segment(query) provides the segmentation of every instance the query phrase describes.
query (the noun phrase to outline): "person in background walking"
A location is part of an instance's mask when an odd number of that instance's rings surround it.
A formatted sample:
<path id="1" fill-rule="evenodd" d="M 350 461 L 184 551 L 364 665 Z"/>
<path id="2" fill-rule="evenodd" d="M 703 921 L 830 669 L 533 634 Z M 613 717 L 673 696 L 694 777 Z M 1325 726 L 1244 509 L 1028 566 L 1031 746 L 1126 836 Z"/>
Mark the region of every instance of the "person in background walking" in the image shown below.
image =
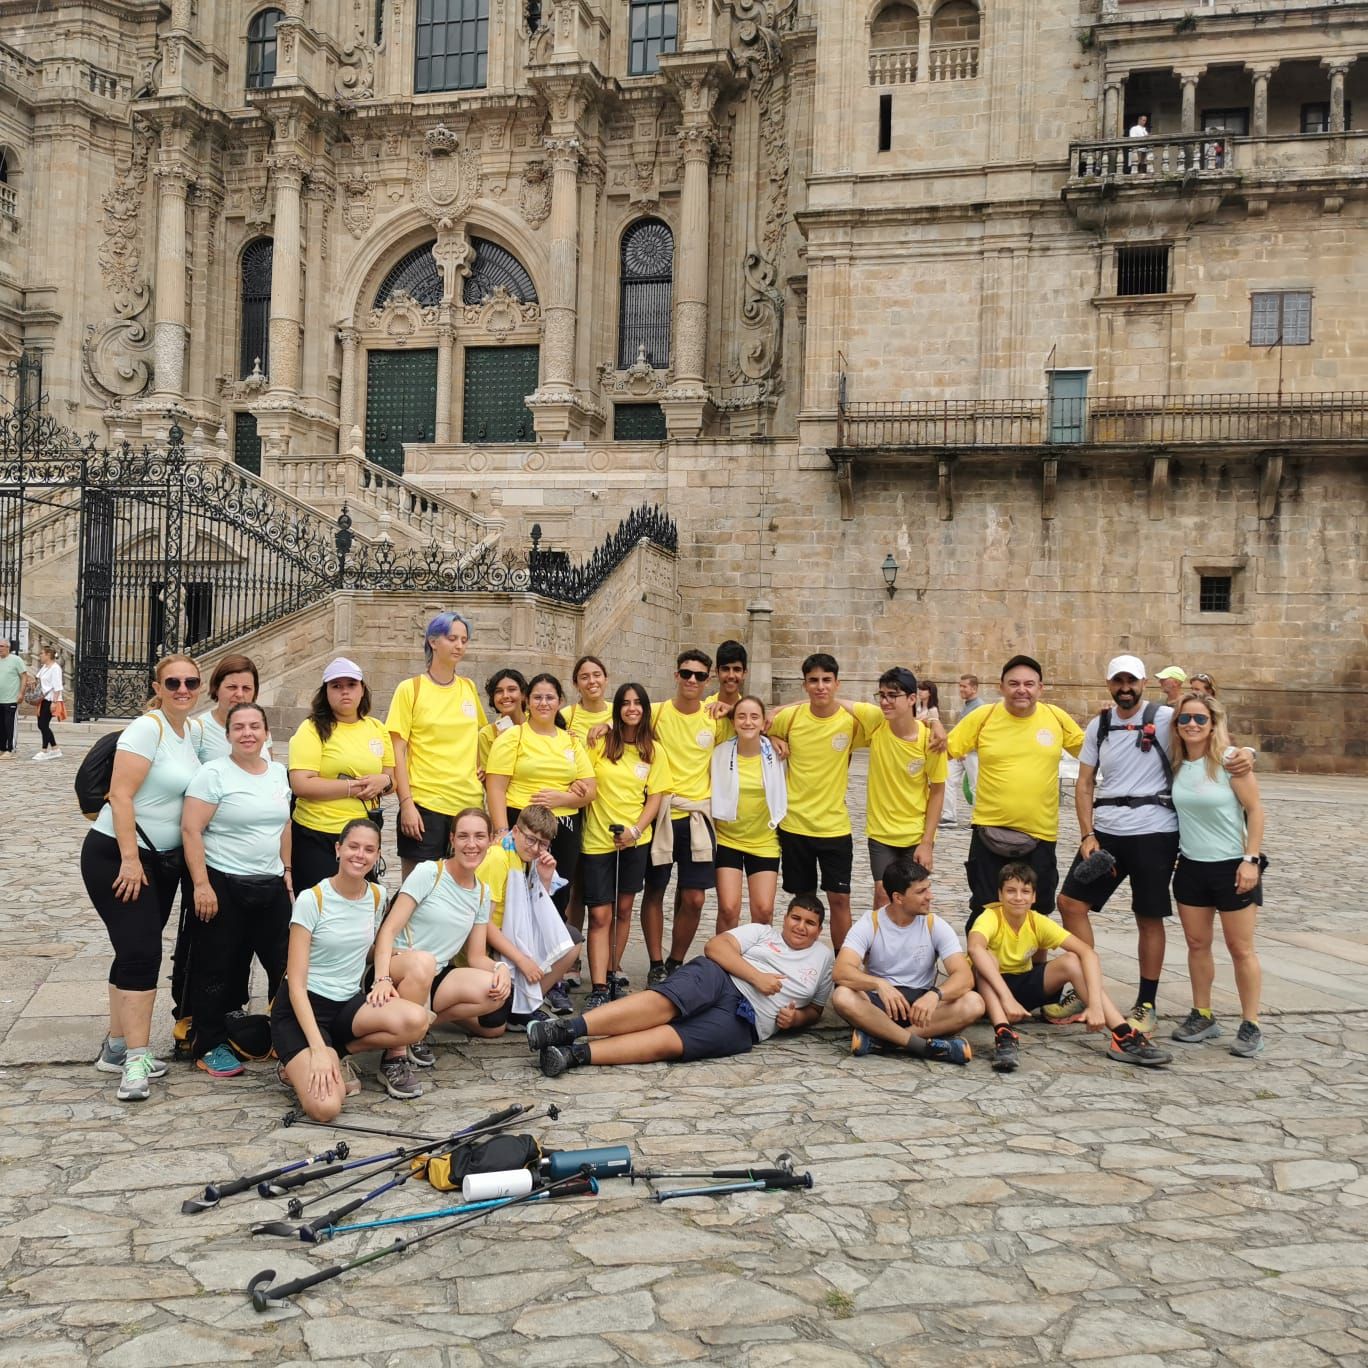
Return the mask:
<path id="1" fill-rule="evenodd" d="M 928 727 L 941 721 L 937 686 L 930 681 L 922 680 L 918 686 L 917 703 L 915 711 L 916 718 Z M 954 788 L 947 782 L 944 789 L 942 809 L 938 824 L 950 827 L 957 826 L 957 802 Z"/>
<path id="2" fill-rule="evenodd" d="M 55 647 L 43 646 L 40 650 L 40 664 L 38 672 L 38 688 L 41 695 L 37 720 L 42 742 L 41 750 L 32 757 L 34 761 L 61 758 L 61 752 L 51 726 L 55 709 L 60 715 L 57 720 L 65 720 L 63 667 L 58 663 Z"/>
<path id="3" fill-rule="evenodd" d="M 964 797 L 971 819 L 978 786 L 978 757 L 976 751 L 968 753 L 961 759 L 950 759 L 947 784 L 947 792 L 954 795 L 957 803 L 960 797 Z M 972 711 L 984 705 L 984 701 L 979 695 L 980 680 L 974 674 L 962 674 L 958 681 L 958 691 L 961 705 L 957 721 L 961 720 Z"/>
<path id="4" fill-rule="evenodd" d="M 1164 694 L 1164 702 L 1169 706 L 1175 706 L 1188 680 L 1186 672 L 1180 666 L 1170 665 L 1160 670 L 1155 677 Z"/>
<path id="5" fill-rule="evenodd" d="M 17 710 L 25 681 L 29 676 L 25 662 L 12 648 L 9 638 L 0 638 L 0 760 L 13 759 L 15 750 L 17 724 Z"/>
<path id="6" fill-rule="evenodd" d="M 1200 673 L 1192 675 L 1188 682 L 1191 693 L 1208 698 L 1215 698 L 1218 694 L 1217 686 L 1212 676 L 1206 673 Z"/>

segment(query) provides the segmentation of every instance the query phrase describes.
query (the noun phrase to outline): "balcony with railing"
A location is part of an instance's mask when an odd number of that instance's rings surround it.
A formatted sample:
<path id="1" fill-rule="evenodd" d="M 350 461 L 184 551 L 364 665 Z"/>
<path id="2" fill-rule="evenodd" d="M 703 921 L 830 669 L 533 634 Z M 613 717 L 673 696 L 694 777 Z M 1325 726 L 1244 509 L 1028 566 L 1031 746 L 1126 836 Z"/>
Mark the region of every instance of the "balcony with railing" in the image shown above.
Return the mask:
<path id="1" fill-rule="evenodd" d="M 6 183 L 0 183 L 0 217 L 13 221 L 17 220 L 18 216 L 17 211 L 18 199 L 14 187 Z"/>

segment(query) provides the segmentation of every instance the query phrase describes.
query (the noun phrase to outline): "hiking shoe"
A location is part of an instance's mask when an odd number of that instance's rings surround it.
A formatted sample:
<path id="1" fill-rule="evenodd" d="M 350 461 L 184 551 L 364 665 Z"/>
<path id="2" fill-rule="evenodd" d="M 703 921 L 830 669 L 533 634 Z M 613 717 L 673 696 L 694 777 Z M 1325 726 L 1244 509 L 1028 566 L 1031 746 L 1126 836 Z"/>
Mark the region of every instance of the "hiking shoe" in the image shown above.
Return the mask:
<path id="1" fill-rule="evenodd" d="M 286 1068 L 284 1063 L 277 1063 L 275 1075 L 277 1083 L 292 1095 L 295 1095 L 295 1091 L 286 1074 Z"/>
<path id="2" fill-rule="evenodd" d="M 1079 1020 L 1086 1009 L 1086 1003 L 1071 985 L 1058 1002 L 1045 1005 L 1042 1009 L 1042 1018 L 1054 1025 L 1070 1024 Z"/>
<path id="3" fill-rule="evenodd" d="M 557 1044 L 544 1047 L 539 1053 L 539 1067 L 544 1076 L 551 1078 L 560 1076 L 577 1065 L 571 1046 Z"/>
<path id="4" fill-rule="evenodd" d="M 568 989 L 578 989 L 582 987 L 582 967 L 581 963 L 576 963 L 572 968 L 570 972 L 566 974 L 562 984 Z"/>
<path id="5" fill-rule="evenodd" d="M 968 1042 L 958 1037 L 928 1039 L 926 1043 L 926 1058 L 938 1062 L 957 1065 L 966 1065 L 972 1059 L 972 1050 Z"/>
<path id="6" fill-rule="evenodd" d="M 426 1035 L 420 1042 L 407 1046 L 407 1057 L 410 1063 L 420 1068 L 431 1068 L 435 1066 L 436 1058 L 432 1046 L 430 1035 Z"/>
<path id="7" fill-rule="evenodd" d="M 1204 1015 L 1193 1007 L 1187 1016 L 1171 1033 L 1171 1039 L 1180 1043 L 1197 1043 L 1223 1035 L 1223 1029 L 1214 1016 Z"/>
<path id="8" fill-rule="evenodd" d="M 1127 1018 L 1127 1024 L 1135 1031 L 1146 1036 L 1152 1036 L 1157 1028 L 1157 1016 L 1154 1003 L 1137 1000 Z"/>
<path id="9" fill-rule="evenodd" d="M 1264 1051 L 1265 1043 L 1260 1028 L 1253 1022 L 1244 1019 L 1241 1023 L 1235 1040 L 1229 1048 L 1229 1053 L 1242 1057 L 1252 1057 Z"/>
<path id="10" fill-rule="evenodd" d="M 340 1061 L 340 1071 L 343 1079 L 345 1096 L 354 1096 L 359 1094 L 361 1090 L 361 1082 L 349 1057 L 343 1056 Z"/>
<path id="11" fill-rule="evenodd" d="M 577 1038 L 570 1024 L 562 1020 L 542 1018 L 535 1018 L 527 1023 L 526 1030 L 529 1052 L 536 1053 L 551 1046 L 570 1045 Z"/>
<path id="12" fill-rule="evenodd" d="M 866 1056 L 871 1050 L 871 1040 L 868 1033 L 857 1027 L 852 1029 L 850 1046 L 851 1054 L 856 1057 Z"/>
<path id="13" fill-rule="evenodd" d="M 595 986 L 585 997 L 582 1010 L 586 1012 L 608 1004 L 612 1000 L 610 987 L 604 986 Z"/>
<path id="14" fill-rule="evenodd" d="M 392 1058 L 382 1058 L 377 1076 L 379 1080 L 391 1097 L 402 1100 L 409 1100 L 421 1097 L 423 1090 L 405 1054 Z"/>
<path id="15" fill-rule="evenodd" d="M 1019 1066 L 1019 1038 L 1014 1031 L 1000 1031 L 995 1035 L 994 1052 L 992 1067 L 994 1071 L 1005 1073 L 1016 1071 Z"/>
<path id="16" fill-rule="evenodd" d="M 147 1100 L 150 1094 L 149 1080 L 152 1076 L 152 1065 L 154 1061 L 149 1053 L 128 1056 L 121 1072 L 121 1080 L 116 1093 L 117 1099 L 121 1101 L 138 1101 Z"/>
<path id="17" fill-rule="evenodd" d="M 112 1049 L 108 1034 L 102 1042 L 99 1056 L 94 1063 L 94 1067 L 100 1071 L 112 1074 L 122 1074 L 126 1060 L 126 1048 L 116 1051 Z M 156 1079 L 164 1078 L 169 1068 L 164 1061 L 149 1056 L 151 1062 L 150 1077 Z"/>
<path id="18" fill-rule="evenodd" d="M 214 1077 L 230 1077 L 244 1073 L 244 1065 L 230 1047 L 225 1044 L 219 1044 L 196 1061 L 196 1067 Z"/>
<path id="19" fill-rule="evenodd" d="M 668 977 L 668 970 L 663 962 L 656 964 L 652 964 L 649 970 L 647 978 L 647 988 L 656 987 Z"/>
<path id="20" fill-rule="evenodd" d="M 1107 1051 L 1109 1057 L 1120 1062 L 1146 1067 L 1155 1067 L 1170 1064 L 1172 1057 L 1170 1053 L 1155 1046 L 1148 1036 L 1131 1030 L 1123 1036 L 1112 1035 Z"/>
<path id="21" fill-rule="evenodd" d="M 573 1014 L 575 1009 L 563 982 L 553 986 L 545 995 L 545 1005 L 558 1016 L 567 1016 Z"/>
<path id="22" fill-rule="evenodd" d="M 630 980 L 628 976 L 620 971 L 609 971 L 608 980 L 610 988 L 615 988 L 620 992 L 624 992 L 630 989 Z"/>

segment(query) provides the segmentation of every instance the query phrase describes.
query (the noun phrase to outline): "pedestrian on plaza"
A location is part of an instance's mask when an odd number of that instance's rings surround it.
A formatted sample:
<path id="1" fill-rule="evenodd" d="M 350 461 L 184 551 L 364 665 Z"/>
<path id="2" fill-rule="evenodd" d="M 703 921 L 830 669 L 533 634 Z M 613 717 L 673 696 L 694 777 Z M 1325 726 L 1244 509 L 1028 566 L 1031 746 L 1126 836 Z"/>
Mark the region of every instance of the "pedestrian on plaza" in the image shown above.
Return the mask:
<path id="1" fill-rule="evenodd" d="M 367 818 L 347 821 L 336 839 L 336 874 L 302 891 L 295 901 L 290 923 L 286 991 L 277 993 L 272 1011 L 271 1033 L 283 1080 L 294 1090 L 307 1116 L 327 1123 L 340 1114 L 345 1097 L 361 1090 L 348 1056 L 370 1050 L 403 1051 L 425 1036 L 429 1015 L 425 1006 L 396 997 L 379 1006 L 369 1003 L 361 984 L 384 902 L 384 889 L 368 877 L 380 857 L 381 828 Z"/>
<path id="2" fill-rule="evenodd" d="M 25 663 L 11 644 L 9 638 L 0 638 L 0 760 L 13 759 L 16 750 L 17 710 L 26 682 L 30 677 Z"/>
<path id="3" fill-rule="evenodd" d="M 273 1001 L 285 972 L 292 901 L 290 799 L 289 777 L 284 765 L 266 758 L 270 732 L 265 710 L 254 701 L 234 704 L 225 719 L 230 752 L 201 766 L 186 792 L 181 822 L 186 868 L 192 887 L 192 914 L 187 920 L 186 1006 L 193 1022 L 189 1043 L 198 1067 L 215 1078 L 241 1074 L 244 1065 L 229 1043 L 227 1015 L 241 1006 L 253 954 L 267 975 L 267 1001 Z"/>
<path id="4" fill-rule="evenodd" d="M 37 685 L 40 696 L 37 723 L 41 739 L 41 749 L 31 758 L 36 761 L 61 758 L 62 754 L 52 729 L 55 714 L 58 721 L 65 720 L 64 683 L 62 667 L 58 660 L 56 648 L 50 645 L 40 647 L 40 662 L 37 674 Z"/>
<path id="5" fill-rule="evenodd" d="M 397 847 L 404 879 L 419 862 L 444 859 L 450 848 L 455 814 L 469 806 L 482 806 L 483 790 L 478 774 L 478 736 L 488 721 L 473 681 L 456 673 L 469 643 L 470 626 L 459 613 L 442 612 L 429 621 L 424 637 L 425 673 L 402 681 L 394 691 L 386 724 L 392 746 L 394 787 L 399 799 Z"/>
<path id="6" fill-rule="evenodd" d="M 976 752 L 971 752 L 961 759 L 950 759 L 948 768 L 947 791 L 953 795 L 957 806 L 961 797 L 965 800 L 971 817 L 976 795 L 978 779 L 978 758 Z M 979 695 L 980 680 L 974 674 L 962 674 L 958 681 L 958 691 L 961 705 L 956 721 L 960 720 L 974 710 L 984 705 L 984 701 Z"/>
<path id="7" fill-rule="evenodd" d="M 772 924 L 779 874 L 781 849 L 776 831 L 787 812 L 787 767 L 765 735 L 766 715 L 761 699 L 747 694 L 735 704 L 729 719 L 735 734 L 714 748 L 711 761 L 712 812 L 716 831 L 717 934 L 739 925 L 744 878 L 751 923 Z"/>
<path id="8" fill-rule="evenodd" d="M 609 730 L 588 747 L 596 784 L 595 798 L 585 812 L 580 869 L 590 923 L 587 944 L 591 990 L 585 1001 L 584 1011 L 602 1004 L 628 985 L 620 970 L 630 932 L 635 902 L 644 885 L 654 822 L 664 794 L 670 792 L 673 780 L 662 749 L 657 743 L 648 724 L 652 704 L 643 685 L 631 682 L 618 687 L 611 704 Z M 617 984 L 609 978 L 611 965 Z"/>
<path id="9" fill-rule="evenodd" d="M 162 935 L 184 872 L 181 825 L 184 796 L 200 767 L 190 720 L 201 686 L 200 668 L 191 657 L 174 653 L 157 662 L 147 711 L 122 731 L 117 742 L 108 797 L 81 847 L 81 874 L 88 894 L 109 935 L 115 953 L 109 977 L 109 1029 L 94 1066 L 101 1071 L 121 1074 L 117 1100 L 137 1101 L 149 1098 L 149 1079 L 165 1076 L 166 1065 L 152 1056 L 148 1042 L 162 956 Z"/>
<path id="10" fill-rule="evenodd" d="M 1188 679 L 1186 672 L 1180 666 L 1170 665 L 1160 670 L 1155 677 L 1164 695 L 1164 702 L 1171 707 L 1175 705 Z"/>
<path id="11" fill-rule="evenodd" d="M 498 736 L 510 727 L 521 725 L 526 719 L 528 686 L 525 677 L 517 669 L 506 667 L 495 672 L 486 682 L 485 688 L 490 707 L 495 716 L 494 720 L 481 728 L 478 740 L 478 774 L 483 785 L 489 752 Z"/>
<path id="12" fill-rule="evenodd" d="M 381 797 L 393 791 L 394 754 L 388 728 L 371 715 L 372 697 L 359 665 L 341 656 L 325 666 L 320 687 L 311 700 L 311 713 L 291 738 L 288 755 L 291 790 L 296 797 L 291 838 L 294 884 L 299 889 L 308 889 L 337 873 L 337 845 L 342 829 L 357 817 L 367 817 L 378 827 L 382 821 Z"/>
<path id="13" fill-rule="evenodd" d="M 972 911 L 966 929 L 971 929 L 982 909 L 997 897 L 999 871 L 1008 861 L 1025 861 L 1036 871 L 1039 907 L 1053 908 L 1057 884 L 1056 845 L 1058 835 L 1059 763 L 1064 750 L 1077 757 L 1085 734 L 1067 713 L 1043 701 L 1043 674 L 1040 664 L 1028 655 L 1015 655 L 1003 666 L 1000 682 L 1002 701 L 965 714 L 950 733 L 947 743 L 950 758 L 960 758 L 976 751 L 979 762 L 979 785 L 966 867 Z"/>
<path id="14" fill-rule="evenodd" d="M 1171 756 L 1175 771 L 1172 796 L 1178 819 L 1180 852 L 1171 887 L 1188 944 L 1188 967 L 1194 1002 L 1187 1019 L 1172 1032 L 1173 1040 L 1193 1044 L 1223 1034 L 1210 1006 L 1214 969 L 1212 949 L 1216 916 L 1220 916 L 1223 937 L 1233 966 L 1243 1019 L 1229 1053 L 1248 1058 L 1263 1052 L 1264 1041 L 1259 1024 L 1261 969 L 1254 945 L 1257 917 L 1263 898 L 1261 875 L 1268 862 L 1263 855 L 1264 810 L 1253 774 L 1233 775 L 1220 762 L 1231 751 L 1224 706 L 1217 700 L 1188 691 L 1179 700 Z"/>
<path id="15" fill-rule="evenodd" d="M 510 966 L 489 956 L 487 941 L 492 909 L 491 890 L 476 877 L 491 840 L 491 824 L 483 808 L 469 808 L 456 815 L 451 853 L 445 860 L 421 863 L 404 882 L 377 934 L 374 953 L 375 982 L 366 1000 L 378 1008 L 396 996 L 431 1010 L 437 1023 L 467 1026 L 484 1014 L 496 1011 L 509 999 L 512 983 Z M 380 1079 L 391 1096 L 402 1099 L 421 1095 L 423 1090 L 409 1065 L 431 1069 L 436 1061 L 430 1032 L 421 1041 L 382 1055 Z"/>
<path id="16" fill-rule="evenodd" d="M 941 726 L 937 685 L 923 679 L 918 686 L 916 718 L 928 726 Z M 943 791 L 941 811 L 937 824 L 952 827 L 957 825 L 957 806 L 955 792 L 947 783 Z"/>
<path id="17" fill-rule="evenodd" d="M 1216 698 L 1219 694 L 1213 677 L 1207 673 L 1198 673 L 1191 676 L 1187 683 L 1191 692 L 1207 698 Z"/>
<path id="18" fill-rule="evenodd" d="M 259 691 L 259 671 L 252 659 L 244 655 L 230 655 L 220 661 L 210 676 L 208 693 L 213 705 L 210 710 L 199 715 L 193 720 L 198 729 L 197 746 L 202 764 L 228 756 L 232 748 L 226 732 L 228 711 L 239 703 L 256 702 Z M 261 754 L 268 762 L 271 758 L 269 738 Z"/>

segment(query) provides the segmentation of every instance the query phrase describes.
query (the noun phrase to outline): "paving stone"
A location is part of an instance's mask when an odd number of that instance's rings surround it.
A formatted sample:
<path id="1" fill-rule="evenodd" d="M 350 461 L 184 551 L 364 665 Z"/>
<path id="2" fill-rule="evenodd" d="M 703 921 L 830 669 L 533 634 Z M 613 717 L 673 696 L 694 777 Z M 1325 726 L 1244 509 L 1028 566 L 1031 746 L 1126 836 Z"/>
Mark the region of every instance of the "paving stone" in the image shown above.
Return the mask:
<path id="1" fill-rule="evenodd" d="M 1184 1328 L 1156 1317 L 1119 1309 L 1085 1307 L 1076 1316 L 1064 1341 L 1062 1352 L 1065 1358 L 1092 1360 L 1118 1357 L 1116 1350 L 1128 1347 L 1145 1354 L 1163 1354 L 1172 1351 L 1201 1348 L 1202 1340 Z"/>
<path id="2" fill-rule="evenodd" d="M 444 1344 L 451 1333 L 423 1327 L 412 1323 L 383 1320 L 373 1315 L 367 1316 L 342 1316 L 311 1320 L 303 1328 L 303 1335 L 312 1356 L 360 1355 Z"/>
<path id="3" fill-rule="evenodd" d="M 736 1324 L 762 1324 L 784 1320 L 802 1314 L 808 1309 L 801 1300 L 760 1283 L 726 1275 L 694 1278 L 672 1278 L 656 1289 L 655 1297 L 661 1319 L 673 1328 Z"/>
<path id="4" fill-rule="evenodd" d="M 655 1322 L 655 1309 L 651 1295 L 643 1290 L 610 1297 L 596 1297 L 538 1305 L 521 1313 L 511 1327 L 516 1333 L 534 1338 L 561 1337 L 597 1334 L 611 1330 L 649 1330 Z"/>
<path id="5" fill-rule="evenodd" d="M 252 1335 L 220 1331 L 206 1326 L 183 1324 L 158 1328 L 127 1341 L 97 1358 L 94 1362 L 101 1368 L 145 1368 L 154 1364 L 162 1368 L 178 1368 L 182 1365 L 213 1364 L 250 1361 L 262 1345 L 262 1332 Z"/>
<path id="6" fill-rule="evenodd" d="M 1274 1164 L 1273 1169 L 1276 1185 L 1280 1191 L 1295 1191 L 1333 1186 L 1343 1187 L 1357 1180 L 1360 1175 L 1354 1164 L 1320 1160 L 1296 1160 Z"/>

